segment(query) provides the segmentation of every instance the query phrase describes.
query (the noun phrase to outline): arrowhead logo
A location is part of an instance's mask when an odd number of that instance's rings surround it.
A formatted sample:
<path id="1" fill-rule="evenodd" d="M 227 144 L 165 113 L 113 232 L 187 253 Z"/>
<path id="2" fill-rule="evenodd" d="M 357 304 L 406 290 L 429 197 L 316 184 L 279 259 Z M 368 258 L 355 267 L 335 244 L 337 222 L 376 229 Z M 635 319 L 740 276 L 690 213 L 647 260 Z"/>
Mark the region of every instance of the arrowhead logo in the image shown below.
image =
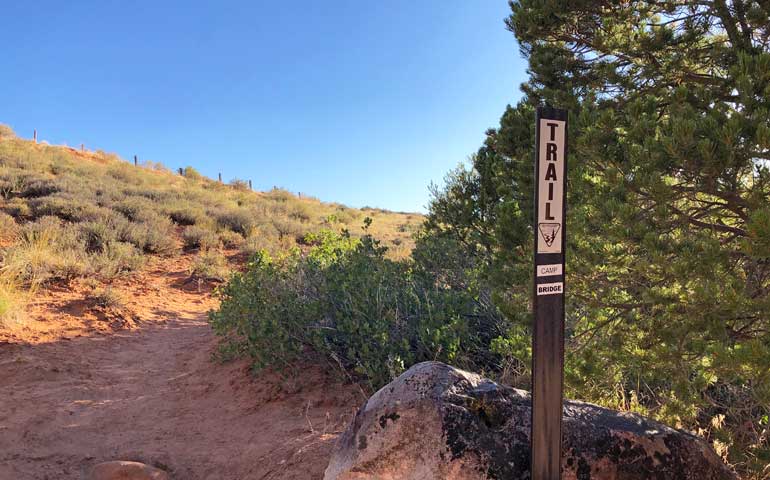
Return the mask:
<path id="1" fill-rule="evenodd" d="M 560 229 L 560 223 L 540 223 L 538 226 L 541 234 L 547 246 L 550 247 L 553 243 Z"/>

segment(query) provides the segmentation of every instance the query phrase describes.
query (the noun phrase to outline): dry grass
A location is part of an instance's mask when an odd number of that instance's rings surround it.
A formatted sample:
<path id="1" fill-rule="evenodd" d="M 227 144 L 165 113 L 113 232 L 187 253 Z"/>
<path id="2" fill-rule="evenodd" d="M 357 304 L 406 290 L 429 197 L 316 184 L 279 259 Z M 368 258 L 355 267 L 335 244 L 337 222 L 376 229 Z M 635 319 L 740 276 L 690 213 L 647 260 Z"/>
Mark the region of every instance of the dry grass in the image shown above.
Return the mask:
<path id="1" fill-rule="evenodd" d="M 125 307 L 125 300 L 117 291 L 110 287 L 95 289 L 90 298 L 94 305 L 104 308 L 112 308 L 116 309 Z"/>
<path id="2" fill-rule="evenodd" d="M 31 290 L 22 288 L 21 282 L 4 270 L 0 270 L 0 328 L 22 323 L 25 317 L 25 313 Z"/>

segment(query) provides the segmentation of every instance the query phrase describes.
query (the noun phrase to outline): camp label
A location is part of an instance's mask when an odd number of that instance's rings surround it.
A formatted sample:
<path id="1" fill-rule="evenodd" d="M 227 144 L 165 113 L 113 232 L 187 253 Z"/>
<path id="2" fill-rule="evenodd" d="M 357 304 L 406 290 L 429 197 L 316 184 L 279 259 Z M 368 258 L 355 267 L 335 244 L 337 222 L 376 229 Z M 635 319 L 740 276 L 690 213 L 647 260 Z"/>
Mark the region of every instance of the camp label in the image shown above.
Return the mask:
<path id="1" fill-rule="evenodd" d="M 536 268 L 537 276 L 540 277 L 561 275 L 563 272 L 562 264 L 550 264 L 546 265 L 537 265 Z"/>

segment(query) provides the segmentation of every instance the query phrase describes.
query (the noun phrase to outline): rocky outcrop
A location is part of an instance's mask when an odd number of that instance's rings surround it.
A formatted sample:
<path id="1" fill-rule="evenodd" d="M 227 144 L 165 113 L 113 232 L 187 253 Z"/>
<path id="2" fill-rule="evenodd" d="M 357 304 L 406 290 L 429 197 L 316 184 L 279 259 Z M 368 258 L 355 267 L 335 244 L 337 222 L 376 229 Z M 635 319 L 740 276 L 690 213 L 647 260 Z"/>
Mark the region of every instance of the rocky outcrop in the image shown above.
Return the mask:
<path id="1" fill-rule="evenodd" d="M 416 365 L 373 395 L 359 411 L 337 443 L 325 475 L 324 480 L 436 480 L 529 479 L 531 398 L 528 392 L 503 386 L 481 377 L 437 362 L 427 362 Z M 583 402 L 566 401 L 563 413 L 563 435 L 562 466 L 564 480 L 731 480 L 737 478 L 704 441 L 686 432 L 674 429 L 637 415 L 618 412 Z"/>
<path id="2" fill-rule="evenodd" d="M 92 468 L 88 476 L 88 480 L 169 480 L 167 473 L 159 469 L 138 462 L 122 461 L 111 461 L 98 464 Z"/>

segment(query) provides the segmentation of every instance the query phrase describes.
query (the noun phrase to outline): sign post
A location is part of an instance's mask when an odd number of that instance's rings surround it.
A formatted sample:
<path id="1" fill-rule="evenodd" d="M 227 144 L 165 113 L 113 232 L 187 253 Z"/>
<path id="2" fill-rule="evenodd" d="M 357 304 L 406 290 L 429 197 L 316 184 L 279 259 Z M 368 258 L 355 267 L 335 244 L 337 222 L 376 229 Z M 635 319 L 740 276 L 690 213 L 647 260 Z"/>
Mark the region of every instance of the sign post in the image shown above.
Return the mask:
<path id="1" fill-rule="evenodd" d="M 563 395 L 564 329 L 565 308 L 564 299 L 566 227 L 565 223 L 566 199 L 567 111 L 540 106 L 537 111 L 536 121 L 535 196 L 535 219 L 533 316 L 532 399 L 531 466 L 532 480 L 559 480 L 561 476 L 561 430 Z"/>

